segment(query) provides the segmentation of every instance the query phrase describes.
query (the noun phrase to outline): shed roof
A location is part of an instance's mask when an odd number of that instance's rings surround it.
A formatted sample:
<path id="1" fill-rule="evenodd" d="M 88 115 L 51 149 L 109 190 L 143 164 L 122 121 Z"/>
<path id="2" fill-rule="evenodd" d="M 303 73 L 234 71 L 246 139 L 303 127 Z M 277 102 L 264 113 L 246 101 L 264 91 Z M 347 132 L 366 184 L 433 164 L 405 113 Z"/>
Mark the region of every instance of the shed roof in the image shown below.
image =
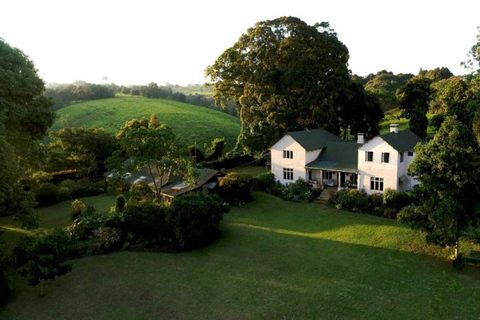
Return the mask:
<path id="1" fill-rule="evenodd" d="M 388 133 L 380 136 L 382 139 L 399 152 L 404 152 L 413 149 L 417 143 L 422 142 L 422 139 L 416 135 L 416 134 L 409 130 L 402 130 L 397 133 L 393 132 Z"/>
<path id="2" fill-rule="evenodd" d="M 179 183 L 179 181 L 162 191 L 161 194 L 168 197 L 173 197 L 195 190 L 201 187 L 218 175 L 221 175 L 220 171 L 205 168 L 203 169 L 194 169 L 199 174 L 196 185 L 192 186 L 188 184 Z"/>
<path id="3" fill-rule="evenodd" d="M 358 172 L 358 150 L 361 145 L 353 142 L 340 141 L 342 142 L 328 142 L 325 149 L 320 154 L 316 160 L 306 165 L 306 169 L 317 169 L 350 172 Z"/>
<path id="4" fill-rule="evenodd" d="M 131 169 L 132 165 L 132 159 L 128 159 L 123 162 L 123 166 L 127 172 L 122 177 L 123 181 L 127 183 L 132 185 L 136 184 L 140 182 L 144 182 L 149 185 L 153 186 L 154 181 L 159 182 L 160 180 L 160 176 L 157 170 L 153 169 L 151 174 L 149 168 L 145 166 L 141 168 L 137 171 L 133 171 L 131 172 L 126 170 Z M 166 185 L 170 179 L 170 174 L 166 174 L 161 177 L 162 182 L 162 186 Z M 114 178 L 118 174 L 115 172 L 107 172 L 102 175 L 107 178 Z"/>
<path id="5" fill-rule="evenodd" d="M 310 151 L 325 148 L 328 142 L 343 141 L 342 139 L 336 136 L 325 130 L 321 129 L 312 129 L 314 130 L 296 131 L 292 132 L 288 132 L 287 135 L 289 135 L 307 151 Z"/>

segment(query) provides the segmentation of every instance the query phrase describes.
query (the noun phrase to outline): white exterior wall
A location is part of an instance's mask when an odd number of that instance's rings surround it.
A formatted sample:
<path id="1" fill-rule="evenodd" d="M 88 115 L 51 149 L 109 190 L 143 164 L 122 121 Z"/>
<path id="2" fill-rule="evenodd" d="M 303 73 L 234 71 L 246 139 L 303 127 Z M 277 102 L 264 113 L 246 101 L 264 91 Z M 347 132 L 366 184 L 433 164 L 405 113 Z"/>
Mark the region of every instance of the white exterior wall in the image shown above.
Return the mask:
<path id="1" fill-rule="evenodd" d="M 314 160 L 318 157 L 320 150 L 308 152 L 290 136 L 286 135 L 271 147 L 271 168 L 272 172 L 275 176 L 275 179 L 279 181 L 283 184 L 294 182 L 299 178 L 308 179 L 308 173 L 305 167 L 306 164 Z M 283 168 L 293 168 L 293 180 L 287 180 L 283 179 Z M 283 158 L 283 151 L 286 150 L 293 151 L 293 159 L 287 159 Z"/>
<path id="2" fill-rule="evenodd" d="M 358 182 L 358 188 L 365 190 L 367 194 L 382 193 L 385 189 L 390 188 L 396 190 L 398 189 L 399 167 L 399 156 L 398 152 L 381 138 L 380 137 L 376 137 L 358 149 L 358 167 L 359 171 Z M 370 177 L 376 177 L 383 178 L 383 191 L 371 190 Z M 373 151 L 373 162 L 365 161 L 365 155 L 366 151 Z M 390 154 L 389 159 L 389 163 L 382 163 L 382 154 L 387 152 Z"/>
<path id="3" fill-rule="evenodd" d="M 410 164 L 414 159 L 415 158 L 415 154 L 413 151 L 413 156 L 408 156 L 408 151 L 404 151 L 404 161 L 403 163 L 399 163 L 398 174 L 399 177 L 403 175 L 407 175 L 410 181 L 406 184 L 402 183 L 403 184 L 399 184 L 399 189 L 400 191 L 404 191 L 411 190 L 414 186 L 419 184 L 419 181 L 410 176 L 408 176 L 407 169 Z"/>

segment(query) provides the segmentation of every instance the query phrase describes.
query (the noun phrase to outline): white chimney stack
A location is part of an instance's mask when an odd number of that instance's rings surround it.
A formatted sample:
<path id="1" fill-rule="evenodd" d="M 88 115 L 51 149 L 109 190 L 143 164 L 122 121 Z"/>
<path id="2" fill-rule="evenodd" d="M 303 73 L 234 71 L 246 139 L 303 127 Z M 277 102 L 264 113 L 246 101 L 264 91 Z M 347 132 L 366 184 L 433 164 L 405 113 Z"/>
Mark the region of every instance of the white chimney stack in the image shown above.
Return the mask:
<path id="1" fill-rule="evenodd" d="M 390 129 L 390 132 L 398 133 L 398 126 L 400 125 L 396 124 L 391 124 L 389 125 Z"/>
<path id="2" fill-rule="evenodd" d="M 360 144 L 364 144 L 364 133 L 357 133 L 357 143 Z"/>

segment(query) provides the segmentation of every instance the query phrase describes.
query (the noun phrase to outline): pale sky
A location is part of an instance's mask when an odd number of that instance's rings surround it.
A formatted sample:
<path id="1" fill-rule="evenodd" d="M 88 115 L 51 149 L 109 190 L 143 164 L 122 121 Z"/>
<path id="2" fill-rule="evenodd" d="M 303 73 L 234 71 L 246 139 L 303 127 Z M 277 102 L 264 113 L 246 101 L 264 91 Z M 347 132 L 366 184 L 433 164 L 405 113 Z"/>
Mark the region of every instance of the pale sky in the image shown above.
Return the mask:
<path id="1" fill-rule="evenodd" d="M 126 85 L 156 83 L 163 86 L 166 82 L 183 85 L 208 82 L 203 73 L 205 68 L 213 63 L 223 51 L 234 44 L 242 34 L 259 21 L 270 20 L 283 16 L 296 16 L 310 25 L 326 20 L 338 34 L 338 38 L 348 47 L 350 54 L 349 66 L 353 74 L 364 75 L 382 70 L 417 74 L 420 68 L 448 67 L 456 75 L 468 73 L 459 63 L 467 59 L 467 53 L 476 40 L 477 28 L 480 24 L 480 0 L 404 0 L 398 1 L 378 0 L 303 0 L 285 1 L 239 0 L 235 1 L 199 0 L 138 0 L 132 1 L 80 0 L 0 0 L 0 37 L 12 46 L 21 49 L 35 64 L 40 76 L 47 82 L 70 83 L 79 80 L 102 84 L 104 75 L 113 83 Z"/>

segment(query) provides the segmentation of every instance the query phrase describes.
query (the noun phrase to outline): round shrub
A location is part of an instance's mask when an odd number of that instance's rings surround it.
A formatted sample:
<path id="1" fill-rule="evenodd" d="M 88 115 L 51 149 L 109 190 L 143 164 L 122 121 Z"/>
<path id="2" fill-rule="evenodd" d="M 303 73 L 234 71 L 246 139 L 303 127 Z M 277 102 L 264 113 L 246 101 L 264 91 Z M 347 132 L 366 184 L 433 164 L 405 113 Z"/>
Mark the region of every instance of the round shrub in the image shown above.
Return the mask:
<path id="1" fill-rule="evenodd" d="M 158 248 L 162 249 L 168 247 L 173 237 L 172 232 L 167 225 L 166 218 L 170 208 L 156 204 L 152 202 L 146 202 L 142 203 L 134 203 L 128 204 L 123 212 L 118 212 L 107 222 L 107 226 L 111 226 L 120 229 L 123 236 L 131 235 L 130 244 L 139 245 Z"/>
<path id="2" fill-rule="evenodd" d="M 266 172 L 259 175 L 254 179 L 254 183 L 255 189 L 267 192 L 271 192 L 272 189 L 275 184 L 275 178 L 274 174 L 270 172 Z"/>
<path id="3" fill-rule="evenodd" d="M 60 187 L 58 192 L 61 199 L 62 200 L 70 199 L 72 192 L 69 188 L 65 187 Z"/>
<path id="4" fill-rule="evenodd" d="M 219 189 L 218 193 L 221 198 L 227 203 L 234 205 L 238 205 L 247 202 L 251 200 L 252 178 L 251 174 L 244 174 L 232 172 L 219 179 Z"/>
<path id="5" fill-rule="evenodd" d="M 142 200 L 152 201 L 153 199 L 153 190 L 149 187 L 147 183 L 141 181 L 131 186 L 129 190 L 129 201 L 144 201 Z"/>
<path id="6" fill-rule="evenodd" d="M 80 240 L 80 241 L 89 239 L 93 235 L 93 231 L 105 225 L 107 218 L 104 214 L 98 213 L 94 211 L 90 213 L 84 212 L 79 218 L 74 221 L 70 227 L 69 230 L 74 239 Z"/>
<path id="7" fill-rule="evenodd" d="M 200 247 L 207 244 L 216 239 L 219 233 L 218 227 L 223 215 L 228 212 L 228 207 L 224 205 L 219 201 L 210 196 L 206 196 L 199 193 L 194 193 L 175 198 L 172 208 L 168 215 L 168 223 L 174 233 L 177 244 L 180 250 L 186 250 Z"/>
<path id="8" fill-rule="evenodd" d="M 298 202 L 308 202 L 312 201 L 318 197 L 320 191 L 317 189 L 312 189 L 309 183 L 303 179 L 298 179 L 296 182 L 284 187 L 280 190 L 280 197 L 285 200 L 289 201 Z M 278 193 L 277 187 L 279 186 L 275 186 L 271 189 Z"/>
<path id="9" fill-rule="evenodd" d="M 59 189 L 55 184 L 48 182 L 41 184 L 39 188 L 35 190 L 35 195 L 37 203 L 38 201 L 39 206 L 47 206 L 55 204 L 59 202 L 60 200 L 60 196 Z"/>

